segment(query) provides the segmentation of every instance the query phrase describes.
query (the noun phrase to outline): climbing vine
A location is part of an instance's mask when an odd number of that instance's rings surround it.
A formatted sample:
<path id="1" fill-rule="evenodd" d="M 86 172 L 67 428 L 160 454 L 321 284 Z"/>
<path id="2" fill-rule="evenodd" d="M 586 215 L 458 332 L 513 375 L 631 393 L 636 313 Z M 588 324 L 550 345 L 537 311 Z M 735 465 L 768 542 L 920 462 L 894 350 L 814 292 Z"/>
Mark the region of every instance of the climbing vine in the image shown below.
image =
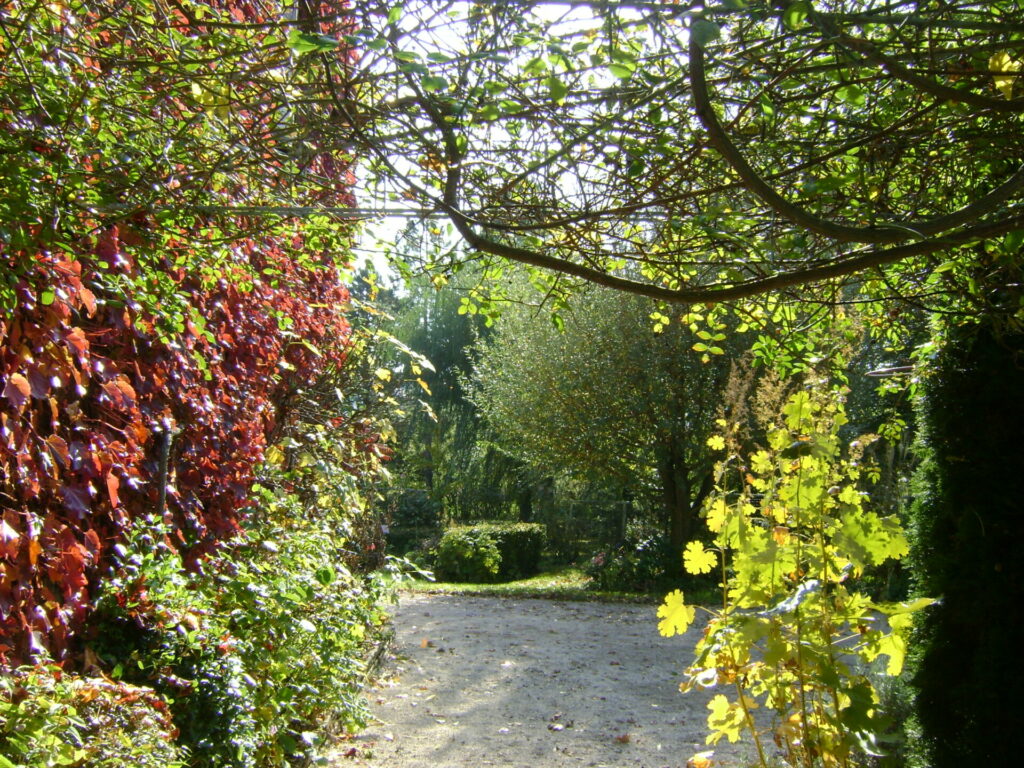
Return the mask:
<path id="1" fill-rule="evenodd" d="M 709 438 L 709 446 L 728 454 L 716 466 L 716 488 L 703 507 L 710 541 L 690 541 L 684 553 L 684 567 L 691 573 L 721 572 L 722 607 L 713 609 L 681 688 L 726 688 L 731 692 L 715 694 L 709 705 L 707 742 L 737 741 L 744 732 L 753 740 L 762 767 L 770 764 L 776 748 L 791 766 L 849 766 L 855 753 L 880 754 L 887 725 L 872 678 L 875 671 L 894 677 L 902 671 L 912 614 L 935 601 L 925 598 L 903 603 L 882 603 L 857 590 L 856 580 L 868 568 L 906 555 L 909 547 L 898 518 L 873 512 L 866 489 L 878 475 L 864 453 L 876 436 L 863 436 L 844 447 L 838 433 L 846 421 L 841 394 L 820 385 L 794 394 L 784 405 L 781 422 L 768 430 L 766 447 L 743 456 L 735 432 L 726 421 L 719 421 L 723 433 Z M 688 605 L 681 590 L 669 594 L 658 611 L 660 632 L 667 637 L 685 632 L 696 617 L 697 606 Z M 758 710 L 774 712 L 771 724 Z"/>
<path id="2" fill-rule="evenodd" d="M 286 399 L 305 381 L 344 365 L 349 335 L 344 277 L 351 229 L 320 217 L 262 216 L 246 213 L 257 207 L 292 205 L 297 196 L 341 209 L 352 205 L 350 158 L 317 135 L 309 120 L 318 107 L 299 98 L 329 84 L 343 98 L 351 52 L 340 43 L 349 24 L 336 13 L 342 3 L 306 4 L 292 36 L 280 24 L 286 10 L 281 3 L 243 0 L 96 2 L 14 2 L 0 9 L 0 297 L 0 667 L 42 658 L 73 662 L 82 649 L 77 638 L 102 579 L 133 520 L 155 512 L 162 520 L 169 544 L 192 569 L 217 542 L 238 533 L 264 451 L 291 418 Z M 320 41 L 317 56 L 330 56 L 331 74 L 302 44 L 310 36 Z"/>

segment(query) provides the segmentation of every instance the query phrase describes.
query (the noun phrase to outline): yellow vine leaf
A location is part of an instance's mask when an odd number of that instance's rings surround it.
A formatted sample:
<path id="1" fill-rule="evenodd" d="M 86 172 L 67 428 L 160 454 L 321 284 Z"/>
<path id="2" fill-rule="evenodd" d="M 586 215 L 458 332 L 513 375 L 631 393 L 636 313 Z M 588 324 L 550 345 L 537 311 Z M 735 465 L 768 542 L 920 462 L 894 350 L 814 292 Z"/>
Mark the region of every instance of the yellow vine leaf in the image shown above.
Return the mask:
<path id="1" fill-rule="evenodd" d="M 989 70 L 1001 72 L 993 78 L 995 87 L 1008 99 L 1012 99 L 1014 87 L 1017 75 L 1008 73 L 1015 73 L 1021 70 L 1022 62 L 1013 60 L 1007 52 L 998 52 L 989 59 Z"/>
<path id="2" fill-rule="evenodd" d="M 763 506 L 763 513 L 764 517 L 775 521 L 776 523 L 783 524 L 787 522 L 788 510 L 785 505 L 778 503 L 765 503 Z"/>
<path id="3" fill-rule="evenodd" d="M 713 435 L 707 439 L 706 444 L 713 450 L 724 450 L 725 446 L 725 439 L 720 435 Z"/>
<path id="4" fill-rule="evenodd" d="M 716 533 L 720 532 L 725 522 L 727 513 L 727 508 L 725 500 L 721 498 L 715 498 L 709 505 L 707 509 L 707 523 L 708 527 L 712 532 Z"/>
<path id="5" fill-rule="evenodd" d="M 742 707 L 737 703 L 730 703 L 726 696 L 718 693 L 706 707 L 712 712 L 707 719 L 707 723 L 712 732 L 707 736 L 706 743 L 715 744 L 724 736 L 734 743 L 739 740 L 741 731 L 745 724 L 745 719 Z"/>
<path id="6" fill-rule="evenodd" d="M 889 658 L 886 669 L 886 675 L 893 677 L 898 676 L 902 671 L 904 663 L 906 651 L 906 640 L 900 635 L 893 633 L 883 638 L 879 644 L 880 649 L 880 653 L 888 655 Z"/>
<path id="7" fill-rule="evenodd" d="M 717 562 L 717 555 L 712 551 L 705 550 L 703 543 L 699 541 L 692 541 L 687 544 L 683 557 L 684 565 L 687 572 L 695 575 L 707 573 L 713 570 Z"/>
<path id="8" fill-rule="evenodd" d="M 763 475 L 767 474 L 772 471 L 774 464 L 771 456 L 766 450 L 759 450 L 751 458 L 751 466 L 754 472 Z"/>
<path id="9" fill-rule="evenodd" d="M 660 620 L 658 625 L 659 633 L 665 637 L 671 637 L 675 635 L 684 634 L 695 616 L 695 608 L 685 604 L 684 596 L 681 590 L 675 590 L 666 596 L 662 605 L 658 608 L 657 615 Z"/>

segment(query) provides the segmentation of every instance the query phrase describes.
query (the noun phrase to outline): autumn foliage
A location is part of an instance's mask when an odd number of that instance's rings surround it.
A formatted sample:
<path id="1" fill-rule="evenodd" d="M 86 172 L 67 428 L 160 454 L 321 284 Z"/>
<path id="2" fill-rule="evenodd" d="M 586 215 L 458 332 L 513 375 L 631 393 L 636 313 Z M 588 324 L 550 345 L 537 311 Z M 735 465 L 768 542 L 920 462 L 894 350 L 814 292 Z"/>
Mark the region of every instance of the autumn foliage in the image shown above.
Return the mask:
<path id="1" fill-rule="evenodd" d="M 0 228 L 0 662 L 5 667 L 48 655 L 59 661 L 74 660 L 77 639 L 95 591 L 133 519 L 162 511 L 170 543 L 193 568 L 214 543 L 236 533 L 267 444 L 289 418 L 285 394 L 344 361 L 347 338 L 344 235 L 324 239 L 309 222 L 279 218 L 269 223 L 230 213 L 231 205 L 274 202 L 269 196 L 293 194 L 305 173 L 317 177 L 316 200 L 336 206 L 352 205 L 349 158 L 313 147 L 299 172 L 272 150 L 284 133 L 271 105 L 256 106 L 262 83 L 238 64 L 257 50 L 288 56 L 278 28 L 261 23 L 280 18 L 277 4 L 230 2 L 180 3 L 170 18 L 156 13 L 161 4 L 135 3 L 131 12 L 100 2 L 50 5 L 30 17 L 23 8 L 4 11 L 3 60 L 23 60 L 22 76 L 6 78 L 0 89 L 1 186 Z M 163 42 L 200 61 L 220 52 L 230 93 L 247 93 L 246 107 L 208 103 L 209 66 L 161 73 Z M 202 23 L 229 19 L 254 25 L 243 41 Z M 132 94 L 143 103 L 123 119 L 135 133 L 112 126 Z M 225 150 L 233 146 L 231 160 L 200 168 L 187 164 Z M 338 26 L 316 21 L 317 33 L 339 35 Z M 163 156 L 145 154 L 163 145 Z"/>

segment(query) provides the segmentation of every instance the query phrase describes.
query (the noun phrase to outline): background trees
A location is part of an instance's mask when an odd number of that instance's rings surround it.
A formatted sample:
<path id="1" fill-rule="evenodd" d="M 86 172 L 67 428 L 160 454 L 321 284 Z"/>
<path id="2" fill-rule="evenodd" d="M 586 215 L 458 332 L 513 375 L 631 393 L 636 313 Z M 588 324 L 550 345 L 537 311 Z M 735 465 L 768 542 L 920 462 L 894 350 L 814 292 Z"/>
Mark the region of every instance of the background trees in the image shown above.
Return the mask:
<path id="1" fill-rule="evenodd" d="M 558 328 L 545 320 L 542 308 L 520 306 L 504 311 L 492 336 L 479 345 L 471 395 L 505 450 L 540 471 L 563 472 L 638 499 L 646 498 L 662 511 L 660 518 L 674 548 L 680 549 L 692 532 L 692 523 L 711 484 L 712 450 L 705 444 L 721 405 L 731 359 L 719 354 L 705 364 L 691 348 L 699 340 L 690 330 L 674 323 L 655 333 L 649 303 L 605 290 L 592 289 L 574 297 Z"/>

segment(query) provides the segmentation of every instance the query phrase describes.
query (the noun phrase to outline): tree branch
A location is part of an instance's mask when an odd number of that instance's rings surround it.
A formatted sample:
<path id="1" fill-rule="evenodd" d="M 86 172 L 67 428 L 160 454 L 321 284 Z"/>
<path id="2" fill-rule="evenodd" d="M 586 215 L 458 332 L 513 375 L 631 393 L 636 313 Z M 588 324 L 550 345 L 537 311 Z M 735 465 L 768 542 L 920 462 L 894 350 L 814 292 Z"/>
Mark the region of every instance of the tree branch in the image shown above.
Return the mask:
<path id="1" fill-rule="evenodd" d="M 714 112 L 710 102 L 705 73 L 703 49 L 691 34 L 689 46 L 690 74 L 696 113 L 709 136 L 710 142 L 742 179 L 746 187 L 780 215 L 808 230 L 840 242 L 882 244 L 899 242 L 911 238 L 937 235 L 952 228 L 966 224 L 1010 199 L 1013 195 L 1024 187 L 1024 166 L 987 195 L 953 213 L 927 220 L 903 222 L 886 222 L 870 227 L 854 227 L 829 221 L 819 217 L 785 199 L 754 170 L 729 138 Z"/>
<path id="2" fill-rule="evenodd" d="M 441 207 L 469 245 L 480 251 L 538 267 L 557 271 L 601 285 L 634 294 L 669 302 L 686 304 L 737 300 L 786 288 L 805 285 L 845 276 L 867 269 L 894 263 L 913 256 L 925 255 L 973 241 L 1004 234 L 1024 227 L 1024 212 L 991 223 L 969 227 L 942 237 L 863 253 L 844 255 L 822 265 L 780 273 L 739 283 L 720 283 L 691 288 L 674 289 L 628 279 L 536 251 L 491 240 L 477 233 L 472 227 L 467 217 L 456 207 L 447 202 Z"/>
<path id="3" fill-rule="evenodd" d="M 963 89 L 947 86 L 913 72 L 897 61 L 885 55 L 868 41 L 848 34 L 829 22 L 825 17 L 812 13 L 809 18 L 826 33 L 841 39 L 849 48 L 862 54 L 866 60 L 883 68 L 892 76 L 940 99 L 967 104 L 983 109 L 1004 112 L 1024 112 L 1024 98 L 1007 100 L 994 98 Z"/>

